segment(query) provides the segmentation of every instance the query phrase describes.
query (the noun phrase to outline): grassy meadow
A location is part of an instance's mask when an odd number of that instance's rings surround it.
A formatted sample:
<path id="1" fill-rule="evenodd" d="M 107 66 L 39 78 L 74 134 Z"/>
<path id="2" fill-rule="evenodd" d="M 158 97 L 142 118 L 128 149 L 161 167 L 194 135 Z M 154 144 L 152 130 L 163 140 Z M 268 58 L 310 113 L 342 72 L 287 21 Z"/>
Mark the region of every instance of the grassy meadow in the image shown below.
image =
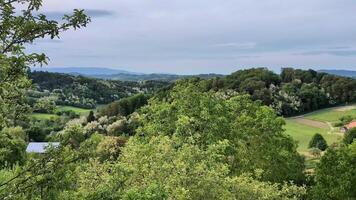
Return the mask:
<path id="1" fill-rule="evenodd" d="M 306 114 L 298 117 L 288 118 L 286 119 L 286 123 L 285 130 L 286 128 L 286 133 L 293 137 L 299 143 L 298 151 L 302 153 L 307 152 L 309 142 L 315 133 L 320 133 L 325 139 L 329 145 L 342 139 L 343 135 L 340 131 L 338 127 L 333 127 L 333 123 L 338 121 L 340 117 L 350 115 L 356 118 L 356 105 L 350 105 L 325 109 L 324 109 Z"/>
<path id="2" fill-rule="evenodd" d="M 285 129 L 286 129 L 286 133 L 291 136 L 297 141 L 298 141 L 298 151 L 301 152 L 305 152 L 308 150 L 308 146 L 309 142 L 315 133 L 319 133 L 324 137 L 328 144 L 329 145 L 333 143 L 338 141 L 342 137 L 339 133 L 330 132 L 330 130 L 323 128 L 314 127 L 299 123 L 292 119 L 287 119 Z"/>
<path id="3" fill-rule="evenodd" d="M 79 116 L 83 116 L 88 115 L 88 114 L 91 110 L 95 111 L 97 109 L 86 109 L 70 106 L 57 106 L 56 111 L 66 111 L 71 110 L 75 112 L 75 113 L 81 115 Z M 44 120 L 58 117 L 60 117 L 55 114 L 37 113 L 32 113 L 30 116 L 37 119 L 42 120 Z"/>

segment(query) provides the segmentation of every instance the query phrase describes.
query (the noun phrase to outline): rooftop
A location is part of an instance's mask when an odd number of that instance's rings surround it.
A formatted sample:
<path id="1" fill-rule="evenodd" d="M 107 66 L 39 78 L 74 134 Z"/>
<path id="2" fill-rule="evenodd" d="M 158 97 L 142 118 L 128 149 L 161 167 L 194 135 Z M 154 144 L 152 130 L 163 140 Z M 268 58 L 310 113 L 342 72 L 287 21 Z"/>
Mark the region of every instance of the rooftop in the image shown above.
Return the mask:
<path id="1" fill-rule="evenodd" d="M 356 121 L 354 121 L 352 122 L 347 125 L 346 126 L 347 130 L 348 129 L 356 128 Z"/>
<path id="2" fill-rule="evenodd" d="M 49 146 L 58 147 L 60 143 L 58 142 L 30 142 L 27 147 L 26 152 L 29 153 L 45 153 L 46 150 Z"/>

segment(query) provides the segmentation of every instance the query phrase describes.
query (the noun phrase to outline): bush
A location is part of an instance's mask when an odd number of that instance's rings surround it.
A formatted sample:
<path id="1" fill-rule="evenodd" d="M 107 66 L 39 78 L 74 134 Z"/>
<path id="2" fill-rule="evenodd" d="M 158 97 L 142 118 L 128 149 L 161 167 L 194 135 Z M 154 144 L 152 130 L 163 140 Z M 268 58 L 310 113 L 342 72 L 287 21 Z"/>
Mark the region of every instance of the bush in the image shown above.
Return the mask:
<path id="1" fill-rule="evenodd" d="M 25 134 L 21 127 L 14 127 L 10 128 L 4 128 L 4 129 L 0 131 L 0 168 L 2 168 L 6 166 L 12 166 L 18 163 L 18 164 L 22 164 L 25 160 L 26 152 L 25 154 L 26 145 L 25 138 Z"/>
<path id="2" fill-rule="evenodd" d="M 321 134 L 317 133 L 316 133 L 313 137 L 309 144 L 309 148 L 317 148 L 323 151 L 327 149 L 328 147 L 326 140 L 325 140 Z"/>
<path id="3" fill-rule="evenodd" d="M 356 128 L 355 128 L 348 130 L 344 137 L 343 142 L 346 144 L 351 144 L 356 138 Z"/>

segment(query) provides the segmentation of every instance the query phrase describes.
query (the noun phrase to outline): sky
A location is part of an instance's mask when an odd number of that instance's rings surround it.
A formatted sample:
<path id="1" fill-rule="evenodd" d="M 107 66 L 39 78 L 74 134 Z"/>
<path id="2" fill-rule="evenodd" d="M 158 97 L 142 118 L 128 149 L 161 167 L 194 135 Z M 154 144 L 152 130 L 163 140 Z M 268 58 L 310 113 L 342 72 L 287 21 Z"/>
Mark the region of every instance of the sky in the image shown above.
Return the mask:
<path id="1" fill-rule="evenodd" d="M 56 19 L 64 13 L 68 13 L 75 8 L 85 9 L 93 21 L 87 27 L 81 30 L 64 32 L 60 39 L 52 40 L 43 39 L 28 47 L 29 52 L 44 52 L 51 58 L 48 67 L 101 67 L 148 73 L 170 73 L 183 74 L 216 73 L 227 74 L 240 69 L 254 67 L 267 67 L 277 72 L 282 67 L 291 67 L 309 69 L 341 69 L 356 70 L 356 0 L 194 0 L 44 0 L 44 6 L 41 11 L 50 17 Z"/>

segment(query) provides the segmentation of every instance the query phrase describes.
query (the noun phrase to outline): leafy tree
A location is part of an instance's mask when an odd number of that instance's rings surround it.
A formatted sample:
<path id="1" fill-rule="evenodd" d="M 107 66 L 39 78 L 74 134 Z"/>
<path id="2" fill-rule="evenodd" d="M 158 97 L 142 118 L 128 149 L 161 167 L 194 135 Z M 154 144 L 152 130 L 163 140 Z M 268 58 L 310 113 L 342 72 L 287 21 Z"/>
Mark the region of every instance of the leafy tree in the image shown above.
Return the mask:
<path id="1" fill-rule="evenodd" d="M 312 138 L 310 142 L 309 143 L 309 148 L 317 148 L 323 151 L 325 151 L 328 147 L 326 140 L 325 140 L 321 134 L 317 133 L 312 137 Z"/>
<path id="2" fill-rule="evenodd" d="M 29 54 L 25 53 L 25 44 L 31 43 L 40 38 L 48 37 L 52 39 L 59 36 L 60 33 L 71 28 L 77 29 L 86 26 L 90 19 L 85 15 L 83 10 L 75 10 L 73 15 L 65 15 L 61 22 L 50 20 L 44 15 L 39 13 L 42 5 L 42 0 L 0 0 L 0 89 L 0 128 L 16 125 L 17 121 L 23 119 L 28 109 L 25 99 L 25 91 L 30 87 L 30 82 L 27 77 L 28 66 L 39 64 L 39 65 L 46 64 L 48 58 L 43 54 L 31 53 Z"/>
<path id="3" fill-rule="evenodd" d="M 356 128 L 351 128 L 353 129 L 348 130 L 345 135 L 343 139 L 343 141 L 345 144 L 349 144 L 353 143 L 353 142 L 356 138 Z"/>
<path id="4" fill-rule="evenodd" d="M 95 119 L 94 112 L 92 111 L 90 111 L 87 117 L 87 122 L 89 123 L 93 121 L 95 121 Z"/>
<path id="5" fill-rule="evenodd" d="M 83 171 L 80 174 L 79 189 L 75 194 L 78 199 L 93 199 L 97 198 L 116 199 L 286 199 L 301 198 L 305 193 L 304 188 L 279 184 L 273 184 L 258 181 L 247 175 L 229 177 L 229 168 L 223 161 L 225 157 L 224 152 L 229 142 L 224 141 L 210 146 L 204 150 L 197 145 L 188 143 L 182 144 L 178 138 L 165 136 L 155 136 L 147 140 L 137 137 L 131 138 L 123 149 L 119 160 L 111 166 L 107 164 L 103 167 L 93 160 L 87 167 L 82 167 Z"/>
<path id="6" fill-rule="evenodd" d="M 39 99 L 34 106 L 34 110 L 35 112 L 44 113 L 54 113 L 55 109 L 56 109 L 56 105 L 54 99 L 50 97 L 43 97 Z"/>
<path id="7" fill-rule="evenodd" d="M 345 125 L 353 121 L 354 119 L 352 116 L 348 115 L 340 117 L 340 119 L 339 119 L 342 124 Z"/>
<path id="8" fill-rule="evenodd" d="M 253 172 L 257 169 L 263 169 L 262 179 L 271 181 L 280 182 L 292 180 L 300 182 L 303 180 L 303 170 L 304 166 L 302 157 L 297 153 L 295 142 L 288 136 L 283 133 L 283 126 L 285 122 L 274 113 L 271 109 L 251 100 L 246 96 L 240 96 L 230 97 L 223 93 L 206 92 L 202 92 L 200 87 L 185 81 L 180 81 L 171 91 L 167 100 L 163 101 L 156 99 L 151 100 L 148 107 L 143 108 L 141 126 L 136 133 L 148 136 L 157 135 L 166 135 L 170 136 L 175 135 L 180 138 L 183 142 L 192 137 L 196 143 L 204 147 L 218 142 L 222 140 L 227 140 L 232 144 L 226 153 L 229 158 L 229 162 L 232 172 L 238 174 L 246 172 Z"/>
<path id="9" fill-rule="evenodd" d="M 142 94 L 138 94 L 133 96 L 121 99 L 118 101 L 111 103 L 104 108 L 100 112 L 101 115 L 112 116 L 127 116 L 131 114 L 143 106 L 146 105 L 150 96 L 148 95 Z"/>
<path id="10" fill-rule="evenodd" d="M 316 185 L 312 189 L 312 195 L 311 199 L 330 200 L 337 200 L 354 199 L 356 196 L 356 169 L 355 165 L 356 161 L 356 143 L 354 142 L 350 145 L 328 150 L 321 160 L 316 169 L 315 179 Z"/>
<path id="11" fill-rule="evenodd" d="M 10 167 L 18 163 L 18 164 L 22 164 L 25 160 L 26 153 L 25 150 L 26 149 L 25 134 L 21 127 L 14 127 L 12 128 L 4 128 L 4 129 L 0 131 L 0 168 L 2 168 L 8 166 Z"/>

